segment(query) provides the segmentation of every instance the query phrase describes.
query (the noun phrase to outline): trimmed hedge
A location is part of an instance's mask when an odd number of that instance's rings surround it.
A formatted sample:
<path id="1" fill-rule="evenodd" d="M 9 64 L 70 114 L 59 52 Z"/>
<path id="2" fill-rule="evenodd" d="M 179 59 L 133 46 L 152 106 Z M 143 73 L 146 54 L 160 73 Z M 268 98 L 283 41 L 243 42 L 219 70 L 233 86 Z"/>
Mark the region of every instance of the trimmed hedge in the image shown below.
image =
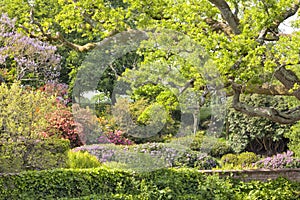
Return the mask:
<path id="1" fill-rule="evenodd" d="M 163 169 L 151 172 L 143 173 L 137 173 L 130 171 L 113 170 L 102 167 L 93 169 L 59 169 L 43 171 L 29 171 L 16 174 L 6 174 L 0 176 L 0 199 L 60 199 L 124 199 L 142 199 L 146 200 L 159 199 L 203 199 L 207 200 L 220 199 L 224 200 L 241 199 L 284 199 L 286 200 L 299 199 L 300 195 L 300 184 L 283 179 L 279 179 L 263 183 L 256 181 L 248 183 L 244 183 L 240 181 L 231 179 L 221 179 L 216 176 L 206 176 L 193 169 Z"/>

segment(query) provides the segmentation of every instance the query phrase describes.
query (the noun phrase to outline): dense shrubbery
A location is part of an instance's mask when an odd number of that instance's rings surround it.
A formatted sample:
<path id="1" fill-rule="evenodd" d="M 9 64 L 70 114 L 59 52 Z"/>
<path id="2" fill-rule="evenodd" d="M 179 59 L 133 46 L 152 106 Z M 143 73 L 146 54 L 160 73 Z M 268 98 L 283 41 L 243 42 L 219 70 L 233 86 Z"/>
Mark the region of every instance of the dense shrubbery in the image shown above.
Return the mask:
<path id="1" fill-rule="evenodd" d="M 34 139 L 28 140 L 20 141 L 9 143 L 4 143 L 0 144 L 0 173 L 7 172 L 17 172 L 25 170 L 37 170 L 58 168 L 66 166 L 67 157 L 67 153 L 69 149 L 69 141 L 60 139 L 52 138 L 46 138 L 48 139 L 32 140 Z"/>
<path id="2" fill-rule="evenodd" d="M 250 166 L 254 163 L 259 159 L 255 153 L 251 152 L 244 152 L 240 154 L 237 157 L 238 161 L 238 165 L 242 166 L 243 167 Z"/>
<path id="3" fill-rule="evenodd" d="M 104 135 L 99 137 L 98 140 L 99 143 L 112 143 L 118 145 L 131 145 L 135 143 L 129 139 L 125 137 L 123 131 L 119 130 L 116 130 L 112 132 L 108 132 Z"/>
<path id="4" fill-rule="evenodd" d="M 204 170 L 211 169 L 218 166 L 219 165 L 217 161 L 212 157 L 208 155 L 205 153 L 201 153 L 194 151 L 186 151 L 176 159 L 175 164 L 174 166 L 183 167 L 187 167 L 199 169 Z"/>
<path id="5" fill-rule="evenodd" d="M 230 179 L 221 179 L 216 176 L 205 176 L 196 170 L 186 169 L 164 169 L 146 173 L 134 173 L 129 171 L 113 170 L 101 167 L 93 169 L 60 169 L 45 171 L 31 171 L 15 175 L 0 175 L 0 199 L 54 199 L 61 198 L 68 199 L 72 198 L 89 199 L 142 199 L 146 200 L 159 199 L 203 199 L 207 200 L 220 199 L 224 200 L 261 199 L 283 199 L 288 200 L 299 199 L 300 185 L 282 178 L 276 180 L 264 182 L 253 181 L 248 183 Z"/>
<path id="6" fill-rule="evenodd" d="M 221 161 L 222 169 L 236 169 L 249 168 L 253 168 L 255 162 L 258 161 L 259 158 L 255 153 L 251 152 L 244 152 L 240 154 L 227 154 L 222 156 Z"/>
<path id="7" fill-rule="evenodd" d="M 18 81 L 10 86 L 3 83 L 0 86 L 0 136 L 1 142 L 6 141 L 16 141 L 19 139 L 39 138 L 48 125 L 47 116 L 57 109 L 55 104 L 54 106 L 55 99 L 53 96 L 49 96 L 42 92 L 24 88 Z"/>
<path id="8" fill-rule="evenodd" d="M 83 135 L 81 124 L 80 124 L 75 121 L 72 112 L 67 108 L 63 107 L 60 109 L 55 111 L 48 116 L 48 119 L 49 125 L 46 131 L 47 135 L 51 136 L 55 135 L 56 136 L 61 137 L 70 141 L 71 148 L 72 148 L 83 145 L 84 143 L 82 139 Z"/>
<path id="9" fill-rule="evenodd" d="M 238 159 L 237 155 L 231 153 L 229 154 L 223 155 L 221 159 L 221 164 L 224 165 L 229 164 L 233 165 L 237 165 L 238 161 Z"/>
<path id="10" fill-rule="evenodd" d="M 230 145 L 228 145 L 226 141 L 219 139 L 213 144 L 212 148 L 209 153 L 212 157 L 216 157 L 219 158 L 226 154 L 230 153 L 234 152 L 233 151 Z"/>
<path id="11" fill-rule="evenodd" d="M 132 167 L 136 170 L 151 170 L 159 168 L 172 167 L 189 167 L 201 169 L 211 169 L 214 167 L 218 166 L 217 161 L 209 155 L 195 151 L 192 151 L 183 146 L 175 146 L 174 144 L 162 143 L 146 143 L 144 144 L 128 146 L 117 146 L 112 144 L 84 146 L 74 149 L 74 151 L 87 151 L 98 158 L 102 162 L 117 162 L 121 163 L 126 164 L 128 168 Z"/>

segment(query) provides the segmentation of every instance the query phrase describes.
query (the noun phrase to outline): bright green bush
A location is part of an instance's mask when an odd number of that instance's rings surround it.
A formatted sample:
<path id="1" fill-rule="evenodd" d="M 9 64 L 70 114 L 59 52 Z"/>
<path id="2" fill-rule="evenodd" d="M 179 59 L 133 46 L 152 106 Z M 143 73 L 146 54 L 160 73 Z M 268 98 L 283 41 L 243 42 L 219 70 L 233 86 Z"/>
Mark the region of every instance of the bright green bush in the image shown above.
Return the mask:
<path id="1" fill-rule="evenodd" d="M 0 143 L 3 143 L 5 141 L 17 141 L 32 138 L 40 138 L 42 133 L 48 126 L 48 122 L 46 116 L 52 112 L 56 109 L 54 96 L 50 97 L 44 93 L 40 91 L 36 91 L 22 88 L 20 83 L 13 83 L 10 87 L 5 84 L 0 85 Z"/>
<path id="2" fill-rule="evenodd" d="M 204 131 L 198 131 L 192 141 L 190 145 L 191 150 L 198 151 L 202 150 L 201 149 L 204 136 L 205 132 L 204 134 Z"/>
<path id="3" fill-rule="evenodd" d="M 237 155 L 233 154 L 230 153 L 230 154 L 223 155 L 221 158 L 221 164 L 224 165 L 228 164 L 237 165 L 238 161 L 238 159 Z"/>
<path id="4" fill-rule="evenodd" d="M 249 166 L 258 161 L 259 159 L 257 155 L 255 153 L 251 152 L 244 152 L 242 153 L 237 156 L 238 160 L 238 165 L 243 166 Z"/>
<path id="5" fill-rule="evenodd" d="M 73 152 L 75 151 L 69 151 L 68 154 L 68 159 L 67 166 L 70 168 L 81 168 L 79 169 L 88 168 L 92 168 L 101 166 L 101 164 L 97 158 L 97 157 L 92 155 L 86 151 L 82 152 L 82 151 Z"/>

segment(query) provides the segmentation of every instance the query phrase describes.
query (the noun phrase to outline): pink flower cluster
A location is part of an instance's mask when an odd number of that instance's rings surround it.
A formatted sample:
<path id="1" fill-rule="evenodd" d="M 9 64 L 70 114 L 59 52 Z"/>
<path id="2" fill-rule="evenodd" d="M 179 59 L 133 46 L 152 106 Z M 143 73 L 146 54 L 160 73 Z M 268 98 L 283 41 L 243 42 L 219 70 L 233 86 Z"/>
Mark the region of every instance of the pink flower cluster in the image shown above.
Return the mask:
<path id="1" fill-rule="evenodd" d="M 119 130 L 115 130 L 115 131 L 107 133 L 106 135 L 107 137 L 102 136 L 97 140 L 101 143 L 107 143 L 107 140 L 111 143 L 118 145 L 130 145 L 134 144 L 134 142 L 130 140 L 129 139 L 124 137 L 124 135 L 123 131 Z"/>

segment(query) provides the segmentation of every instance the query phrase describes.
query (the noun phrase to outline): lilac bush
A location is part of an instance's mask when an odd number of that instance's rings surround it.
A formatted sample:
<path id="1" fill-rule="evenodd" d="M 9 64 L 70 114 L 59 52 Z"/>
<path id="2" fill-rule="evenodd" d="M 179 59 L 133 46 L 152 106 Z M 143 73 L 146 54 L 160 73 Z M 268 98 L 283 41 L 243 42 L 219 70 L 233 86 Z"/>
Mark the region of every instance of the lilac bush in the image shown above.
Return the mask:
<path id="1" fill-rule="evenodd" d="M 288 151 L 281 154 L 273 155 L 275 156 L 265 158 L 255 163 L 255 166 L 262 168 L 274 169 L 283 168 L 296 168 L 300 167 L 300 159 L 293 157 L 293 153 L 292 151 Z"/>
<path id="2" fill-rule="evenodd" d="M 2 71 L 2 74 L 8 74 L 8 72 L 13 72 L 14 76 L 12 79 L 21 80 L 35 80 L 33 81 L 42 80 L 53 80 L 59 76 L 60 66 L 60 62 L 61 58 L 56 52 L 57 50 L 55 46 L 50 45 L 35 38 L 31 38 L 21 33 L 17 32 L 17 29 L 15 25 L 15 19 L 10 19 L 7 14 L 3 14 L 0 18 L 0 66 L 4 66 L 5 71 Z"/>
<path id="3" fill-rule="evenodd" d="M 78 147 L 73 149 L 74 152 L 81 151 L 86 151 L 93 155 L 97 157 L 100 162 L 107 162 L 116 161 L 115 156 L 120 148 L 116 148 L 118 147 L 112 144 L 104 145 L 98 145 L 94 144 L 96 145 L 89 145 Z"/>
<path id="4" fill-rule="evenodd" d="M 87 151 L 91 154 L 96 156 L 101 162 L 116 162 L 125 163 L 133 167 L 138 168 L 141 166 L 150 168 L 155 169 L 165 167 L 190 167 L 200 169 L 211 169 L 217 166 L 218 164 L 216 160 L 207 154 L 194 151 L 190 151 L 186 148 L 182 148 L 166 143 L 146 143 L 144 144 L 128 146 L 109 144 L 105 144 L 91 145 L 79 147 L 75 148 L 74 151 Z"/>

